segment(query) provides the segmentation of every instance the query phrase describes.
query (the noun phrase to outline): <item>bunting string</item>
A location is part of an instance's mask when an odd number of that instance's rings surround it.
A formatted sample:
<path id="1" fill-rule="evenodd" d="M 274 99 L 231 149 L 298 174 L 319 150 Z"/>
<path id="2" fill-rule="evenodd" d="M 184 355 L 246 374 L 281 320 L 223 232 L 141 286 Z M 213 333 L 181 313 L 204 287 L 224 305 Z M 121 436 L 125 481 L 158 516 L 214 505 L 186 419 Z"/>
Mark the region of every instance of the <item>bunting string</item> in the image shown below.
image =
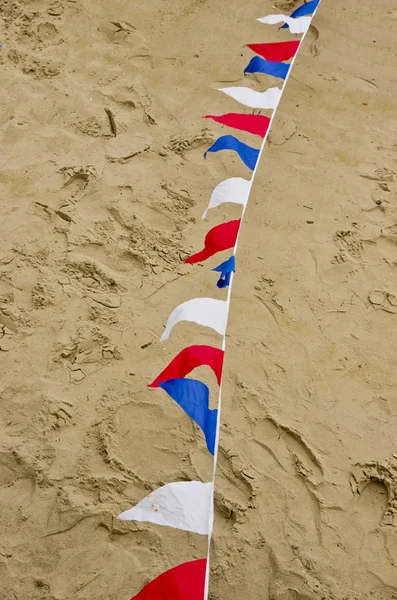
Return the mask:
<path id="1" fill-rule="evenodd" d="M 205 237 L 202 250 L 185 259 L 184 263 L 193 264 L 204 261 L 219 252 L 232 249 L 232 255 L 212 270 L 220 275 L 216 284 L 219 289 L 228 288 L 226 300 L 211 298 L 194 298 L 179 305 L 170 314 L 160 341 L 166 341 L 175 325 L 182 321 L 192 322 L 212 329 L 222 336 L 221 348 L 205 345 L 194 345 L 184 348 L 153 381 L 148 387 L 162 389 L 201 430 L 208 451 L 213 457 L 213 477 L 211 482 L 190 481 L 171 482 L 150 493 L 133 507 L 121 513 L 118 518 L 122 520 L 145 521 L 208 536 L 208 550 L 206 558 L 184 563 L 168 570 L 154 579 L 130 600 L 208 600 L 211 541 L 214 515 L 214 490 L 219 441 L 222 394 L 222 373 L 226 341 L 226 333 L 232 288 L 236 264 L 235 258 L 243 219 L 258 167 L 275 114 L 300 48 L 321 0 L 312 0 L 297 8 L 290 16 L 282 14 L 268 15 L 256 20 L 267 25 L 284 23 L 279 29 L 289 29 L 291 34 L 303 34 L 301 39 L 272 43 L 258 43 L 246 45 L 255 53 L 243 73 L 263 73 L 282 80 L 281 88 L 276 86 L 261 92 L 245 87 L 228 87 L 219 90 L 248 108 L 273 110 L 270 118 L 262 115 L 231 113 L 218 116 L 209 114 L 204 117 L 225 126 L 259 136 L 262 140 L 259 148 L 243 143 L 236 136 L 228 134 L 220 136 L 204 154 L 226 151 L 235 151 L 246 167 L 252 171 L 251 178 L 232 177 L 218 184 L 213 191 L 203 216 L 204 220 L 208 211 L 225 203 L 241 204 L 242 210 L 240 219 L 219 224 L 209 230 Z M 210 390 L 202 381 L 185 377 L 200 366 L 208 366 L 216 377 L 219 387 L 217 408 L 210 410 Z"/>

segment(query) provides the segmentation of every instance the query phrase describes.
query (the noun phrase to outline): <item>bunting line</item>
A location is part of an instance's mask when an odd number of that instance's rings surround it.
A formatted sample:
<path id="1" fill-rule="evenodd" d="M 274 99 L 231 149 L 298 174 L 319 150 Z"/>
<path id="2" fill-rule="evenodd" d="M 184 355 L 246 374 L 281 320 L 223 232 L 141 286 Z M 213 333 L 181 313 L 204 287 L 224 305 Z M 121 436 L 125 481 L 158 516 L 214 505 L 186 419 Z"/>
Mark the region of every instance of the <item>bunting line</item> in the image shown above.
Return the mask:
<path id="1" fill-rule="evenodd" d="M 303 33 L 302 37 L 298 42 L 286 44 L 285 41 L 282 45 L 270 44 L 253 44 L 248 46 L 252 49 L 260 47 L 263 58 L 270 60 L 277 53 L 285 58 L 282 60 L 287 60 L 292 57 L 290 67 L 281 88 L 279 92 L 279 98 L 274 108 L 270 121 L 267 133 L 264 137 L 260 148 L 258 157 L 249 184 L 245 201 L 242 207 L 241 222 L 243 222 L 245 212 L 257 170 L 273 120 L 275 116 L 278 103 L 286 87 L 291 72 L 297 56 L 297 51 L 304 40 L 308 30 L 308 27 Z M 213 468 L 213 483 L 215 481 L 220 430 L 220 420 L 222 400 L 222 383 L 221 381 L 218 397 L 218 417 L 217 427 Z M 209 590 L 210 556 L 210 552 L 212 533 L 208 537 L 208 546 L 205 585 L 204 600 L 208 600 Z M 234 273 L 233 271 L 230 276 L 227 299 L 228 307 L 230 304 Z M 226 330 L 222 342 L 222 349 L 225 353 L 226 346 Z M 322 0 L 315 0 L 317 4 L 313 11 L 313 18 L 319 5 Z M 234 255 L 236 255 L 239 238 L 238 234 L 234 250 Z"/>
<path id="2" fill-rule="evenodd" d="M 248 107 L 273 110 L 270 118 L 259 115 L 229 113 L 220 116 L 205 115 L 216 122 L 262 137 L 261 147 L 257 149 L 245 144 L 232 135 L 221 136 L 205 153 L 233 149 L 252 172 L 251 179 L 230 178 L 217 185 L 212 194 L 203 218 L 207 215 L 208 210 L 229 202 L 242 205 L 241 218 L 215 226 L 206 234 L 203 249 L 186 259 L 185 263 L 198 263 L 223 250 L 232 249 L 233 255 L 212 270 L 220 274 L 217 284 L 218 288 L 228 287 L 226 301 L 210 298 L 194 298 L 181 304 L 174 309 L 168 319 L 160 341 L 167 340 L 174 326 L 183 320 L 211 328 L 222 336 L 221 348 L 203 345 L 187 347 L 179 353 L 148 387 L 161 387 L 196 424 L 203 432 L 208 450 L 213 456 L 213 476 L 211 482 L 189 481 L 168 483 L 150 493 L 132 508 L 123 512 L 117 517 L 121 520 L 147 521 L 159 525 L 168 526 L 208 536 L 207 558 L 186 562 L 163 573 L 144 587 L 132 600 L 208 600 L 210 556 L 214 511 L 214 486 L 218 454 L 222 397 L 222 372 L 226 341 L 226 333 L 235 267 L 235 259 L 242 222 L 254 180 L 279 101 L 285 88 L 299 49 L 321 0 L 312 0 L 297 9 L 290 15 L 269 15 L 257 20 L 267 24 L 286 23 L 279 29 L 288 27 L 291 33 L 304 33 L 300 41 L 247 45 L 257 54 L 245 69 L 245 73 L 263 73 L 283 79 L 282 88 L 274 87 L 261 92 L 244 87 L 221 88 L 221 91 Z M 209 366 L 216 375 L 219 390 L 216 408 L 210 409 L 209 388 L 203 382 L 185 377 L 195 368 L 204 365 Z M 291 59 L 290 65 L 282 62 Z"/>

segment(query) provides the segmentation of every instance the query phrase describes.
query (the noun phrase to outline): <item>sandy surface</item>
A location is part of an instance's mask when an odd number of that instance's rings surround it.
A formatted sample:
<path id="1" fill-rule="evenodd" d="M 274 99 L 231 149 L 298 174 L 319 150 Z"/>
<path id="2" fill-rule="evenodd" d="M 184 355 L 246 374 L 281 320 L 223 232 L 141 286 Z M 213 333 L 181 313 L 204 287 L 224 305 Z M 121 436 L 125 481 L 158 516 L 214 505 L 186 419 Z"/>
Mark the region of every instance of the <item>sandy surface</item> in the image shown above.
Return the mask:
<path id="1" fill-rule="evenodd" d="M 289 1 L 151 0 L 142 3 L 131 0 L 1 0 L 0 185 L 1 226 L 0 253 L 0 598 L 6 600 L 126 600 L 166 568 L 206 555 L 206 538 L 153 525 L 116 522 L 115 516 L 157 487 L 173 480 L 210 479 L 212 467 L 202 436 L 187 417 L 163 392 L 145 387 L 186 344 L 220 342 L 216 333 L 184 323 L 175 327 L 168 343 L 158 343 L 166 320 L 175 305 L 196 296 L 224 297 L 208 268 L 221 262 L 219 255 L 203 266 L 183 267 L 180 260 L 200 247 L 207 228 L 241 214 L 237 206 L 224 205 L 200 221 L 213 187 L 228 176 L 249 175 L 234 154 L 220 153 L 202 161 L 203 152 L 225 129 L 202 120 L 202 114 L 236 111 L 241 107 L 215 90 L 223 84 L 243 83 L 242 70 L 252 55 L 244 43 L 290 39 L 289 34 L 254 22 L 256 18 L 297 4 Z M 242 232 L 227 343 L 211 581 L 211 600 L 362 600 L 397 599 L 397 407 L 397 248 L 397 194 L 395 65 L 396 7 L 392 1 L 324 0 L 296 64 L 260 166 Z M 209 385 L 215 398 L 215 376 L 206 368 L 194 373 Z M 260 90 L 272 80 L 251 76 L 249 85 Z M 112 110 L 118 131 L 114 138 L 105 108 Z M 239 138 L 258 146 L 248 134 Z"/>

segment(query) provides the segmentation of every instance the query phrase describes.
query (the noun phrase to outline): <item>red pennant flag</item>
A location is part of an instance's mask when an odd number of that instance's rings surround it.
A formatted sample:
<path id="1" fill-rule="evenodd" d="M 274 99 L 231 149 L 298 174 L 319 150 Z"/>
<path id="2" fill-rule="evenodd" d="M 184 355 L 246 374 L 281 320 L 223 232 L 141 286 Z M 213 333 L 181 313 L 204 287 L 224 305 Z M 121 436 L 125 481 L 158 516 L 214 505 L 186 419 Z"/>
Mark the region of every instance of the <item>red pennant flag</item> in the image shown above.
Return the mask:
<path id="1" fill-rule="evenodd" d="M 191 256 L 184 260 L 184 263 L 192 264 L 203 261 L 212 256 L 218 252 L 234 247 L 237 237 L 241 220 L 230 221 L 216 226 L 209 231 L 205 237 L 204 246 L 203 250 Z"/>
<path id="2" fill-rule="evenodd" d="M 221 116 L 207 115 L 203 118 L 210 118 L 217 122 L 228 126 L 237 129 L 249 132 L 250 133 L 261 136 L 263 138 L 266 134 L 269 126 L 270 120 L 268 117 L 260 115 L 246 114 L 229 113 Z"/>
<path id="3" fill-rule="evenodd" d="M 215 373 L 219 386 L 221 380 L 224 355 L 224 351 L 218 348 L 206 345 L 193 345 L 182 350 L 169 364 L 148 387 L 159 387 L 159 383 L 165 382 L 171 379 L 183 378 L 193 370 L 198 367 L 205 365 L 210 367 Z"/>
<path id="4" fill-rule="evenodd" d="M 193 561 L 184 563 L 165 572 L 149 583 L 135 596 L 130 600 L 203 600 L 204 595 L 207 559 L 200 559 Z"/>
<path id="5" fill-rule="evenodd" d="M 293 41 L 269 43 L 249 44 L 247 46 L 262 57 L 270 61 L 280 62 L 291 59 L 296 53 L 298 49 L 300 41 L 299 40 Z"/>

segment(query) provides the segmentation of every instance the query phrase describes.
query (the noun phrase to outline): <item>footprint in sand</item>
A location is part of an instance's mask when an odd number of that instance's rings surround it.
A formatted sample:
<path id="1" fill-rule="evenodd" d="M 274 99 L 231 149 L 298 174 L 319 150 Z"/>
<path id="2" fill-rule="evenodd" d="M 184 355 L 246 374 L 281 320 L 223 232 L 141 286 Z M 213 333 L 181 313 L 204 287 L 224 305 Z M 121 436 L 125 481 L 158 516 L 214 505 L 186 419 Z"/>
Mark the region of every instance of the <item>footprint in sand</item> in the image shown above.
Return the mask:
<path id="1" fill-rule="evenodd" d="M 278 9 L 284 11 L 292 11 L 295 7 L 298 1 L 294 0 L 276 0 L 278 1 L 274 2 L 274 6 Z"/>
<path id="2" fill-rule="evenodd" d="M 397 313 L 397 295 L 390 292 L 379 290 L 372 290 L 368 296 L 368 300 L 375 309 L 379 309 L 393 314 Z"/>
<path id="3" fill-rule="evenodd" d="M 273 598 L 335 598 L 392 600 L 395 567 L 390 560 L 394 546 L 393 525 L 397 517 L 397 464 L 380 464 L 376 462 L 355 466 L 351 481 L 351 491 L 346 476 L 342 481 L 321 451 L 300 429 L 268 413 L 265 418 L 260 418 L 267 400 L 260 391 L 241 383 L 236 386 L 233 408 L 240 424 L 239 431 L 222 431 L 222 447 L 227 450 L 220 458 L 220 473 L 225 471 L 225 464 L 234 463 L 232 471 L 249 478 L 251 493 L 240 497 L 238 502 L 220 476 L 217 484 L 218 500 L 216 504 L 218 528 L 235 525 L 227 563 L 230 571 L 242 559 L 235 550 L 246 542 L 250 559 L 266 566 L 266 578 L 278 592 Z M 384 583 L 380 594 L 378 590 L 377 575 Z M 330 575 L 326 580 L 321 574 L 325 568 Z M 275 535 L 271 533 L 274 523 L 278 524 Z M 230 515 L 224 508 L 230 508 Z M 218 561 L 222 567 L 222 557 Z M 268 565 L 269 554 L 272 558 Z"/>
<path id="4" fill-rule="evenodd" d="M 91 184 L 95 182 L 99 175 L 96 169 L 93 165 L 80 165 L 78 166 L 66 166 L 61 168 L 59 172 L 63 175 L 63 186 L 58 195 L 60 203 L 59 208 L 65 207 L 71 204 L 75 204 L 86 192 L 86 188 Z"/>
<path id="5" fill-rule="evenodd" d="M 391 462 L 380 463 L 375 461 L 368 463 L 355 465 L 352 471 L 350 483 L 354 496 L 354 505 L 353 512 L 359 515 L 359 520 L 362 527 L 365 531 L 370 532 L 379 527 L 387 525 L 394 525 L 397 521 L 397 465 Z"/>
<path id="6" fill-rule="evenodd" d="M 388 493 L 386 485 L 381 482 L 372 480 L 367 483 L 361 493 L 357 500 L 357 510 L 360 515 L 360 519 L 363 529 L 369 532 L 372 531 L 381 524 L 388 505 Z"/>
<path id="7" fill-rule="evenodd" d="M 59 32 L 55 24 L 47 21 L 42 21 L 37 27 L 37 34 L 40 40 L 46 45 L 54 45 L 60 43 L 60 39 Z"/>
<path id="8" fill-rule="evenodd" d="M 297 131 L 297 127 L 295 123 L 292 119 L 285 118 L 280 122 L 278 127 L 271 131 L 269 135 L 269 140 L 270 144 L 275 145 L 282 145 L 286 143 L 290 139 L 294 136 Z"/>
<path id="9" fill-rule="evenodd" d="M 312 56 L 318 56 L 320 52 L 319 45 L 319 35 L 320 37 L 319 31 L 314 25 L 310 25 L 310 27 L 308 31 L 304 42 L 308 44 L 309 52 Z M 304 53 L 305 44 L 303 47 L 303 51 Z"/>

